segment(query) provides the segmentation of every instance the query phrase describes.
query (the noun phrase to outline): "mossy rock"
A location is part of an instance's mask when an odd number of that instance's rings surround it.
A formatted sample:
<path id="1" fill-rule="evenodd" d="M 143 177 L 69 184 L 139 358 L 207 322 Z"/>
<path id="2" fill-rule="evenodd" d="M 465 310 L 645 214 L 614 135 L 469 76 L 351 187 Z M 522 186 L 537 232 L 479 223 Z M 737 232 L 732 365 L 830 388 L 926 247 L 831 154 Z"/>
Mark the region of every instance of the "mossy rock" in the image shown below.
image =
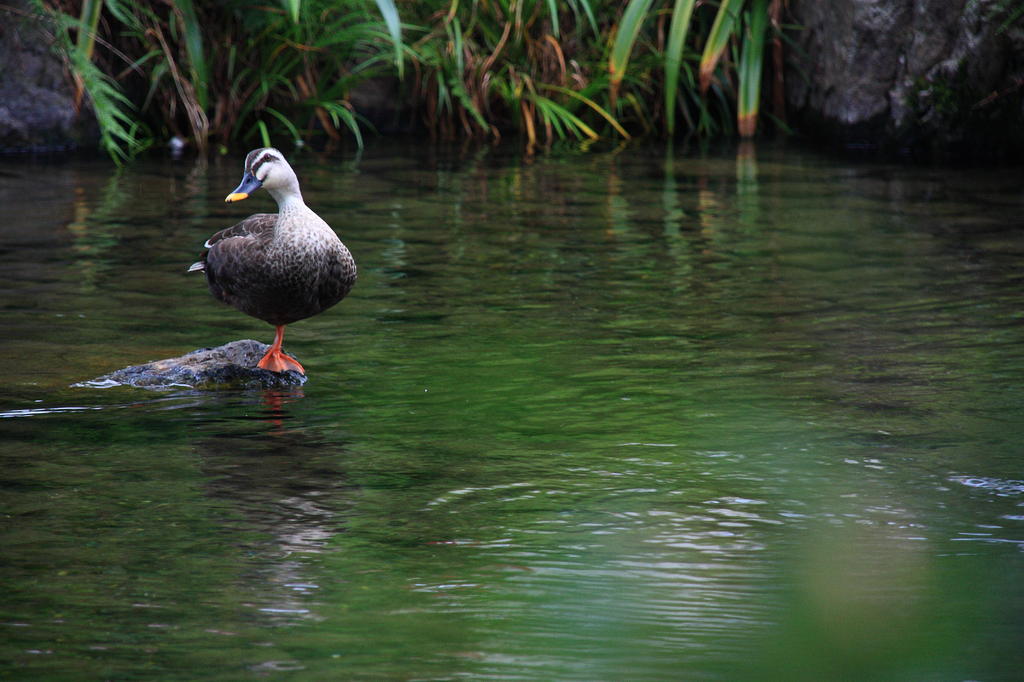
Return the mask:
<path id="1" fill-rule="evenodd" d="M 250 339 L 231 342 L 218 347 L 199 349 L 178 357 L 159 360 L 140 365 L 130 366 L 77 385 L 88 387 L 111 387 L 120 385 L 147 388 L 163 388 L 186 387 L 204 389 L 269 389 L 294 387 L 303 385 L 307 378 L 297 371 L 273 372 L 258 368 L 257 364 L 270 346 Z"/>

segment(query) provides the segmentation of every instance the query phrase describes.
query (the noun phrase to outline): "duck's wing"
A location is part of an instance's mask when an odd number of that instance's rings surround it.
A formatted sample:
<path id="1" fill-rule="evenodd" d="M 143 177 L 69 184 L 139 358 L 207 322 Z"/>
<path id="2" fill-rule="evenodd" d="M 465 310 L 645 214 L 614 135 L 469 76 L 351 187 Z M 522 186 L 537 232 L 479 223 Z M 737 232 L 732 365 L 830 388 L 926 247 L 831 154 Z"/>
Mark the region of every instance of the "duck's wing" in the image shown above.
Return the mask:
<path id="1" fill-rule="evenodd" d="M 264 241 L 269 239 L 278 218 L 277 214 L 254 214 L 233 226 L 219 231 L 209 238 L 204 245 L 207 249 L 220 242 L 234 238 L 254 239 L 258 241 Z"/>
<path id="2" fill-rule="evenodd" d="M 277 214 L 253 214 L 237 224 L 214 233 L 205 243 L 204 248 L 211 249 L 218 245 L 217 252 L 229 253 L 249 250 L 255 246 L 263 244 L 270 240 L 273 234 L 273 230 L 278 218 Z M 189 272 L 206 270 L 207 260 L 210 255 L 210 250 L 203 253 L 200 260 L 188 267 Z"/>

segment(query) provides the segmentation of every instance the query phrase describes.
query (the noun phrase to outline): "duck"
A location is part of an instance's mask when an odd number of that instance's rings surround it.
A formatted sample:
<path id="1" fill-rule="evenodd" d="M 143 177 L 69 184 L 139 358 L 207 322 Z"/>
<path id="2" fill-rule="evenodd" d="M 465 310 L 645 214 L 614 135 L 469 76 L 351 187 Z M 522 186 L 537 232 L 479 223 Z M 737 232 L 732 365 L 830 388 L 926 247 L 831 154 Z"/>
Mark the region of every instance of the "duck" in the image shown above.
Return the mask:
<path id="1" fill-rule="evenodd" d="M 274 372 L 296 371 L 305 377 L 306 371 L 299 362 L 282 351 L 285 326 L 319 314 L 345 299 L 357 280 L 357 267 L 353 256 L 334 230 L 304 202 L 296 174 L 281 152 L 271 146 L 250 151 L 245 160 L 242 181 L 224 200 L 228 203 L 240 202 L 262 187 L 277 203 L 277 213 L 257 213 L 228 228 L 218 231 L 206 241 L 200 260 L 188 267 L 188 271 L 205 273 L 209 290 L 214 298 L 275 327 L 275 339 L 256 367 Z"/>

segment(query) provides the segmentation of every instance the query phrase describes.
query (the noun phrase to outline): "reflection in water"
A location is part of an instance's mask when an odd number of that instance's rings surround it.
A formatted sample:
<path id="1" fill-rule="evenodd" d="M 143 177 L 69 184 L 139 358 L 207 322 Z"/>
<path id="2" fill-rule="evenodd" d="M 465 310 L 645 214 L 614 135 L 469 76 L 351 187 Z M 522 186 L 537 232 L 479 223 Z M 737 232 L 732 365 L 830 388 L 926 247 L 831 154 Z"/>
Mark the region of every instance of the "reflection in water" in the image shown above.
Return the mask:
<path id="1" fill-rule="evenodd" d="M 231 517 L 223 522 L 238 539 L 234 544 L 248 556 L 246 573 L 239 576 L 251 596 L 252 607 L 275 622 L 287 623 L 296 618 L 316 619 L 318 579 L 309 573 L 309 559 L 322 552 L 330 539 L 343 530 L 342 514 L 353 489 L 333 463 L 344 456 L 344 445 L 335 441 L 327 445 L 323 437 L 308 429 L 290 427 L 294 417 L 288 407 L 305 398 L 301 389 L 287 391 L 264 391 L 259 398 L 260 412 L 244 420 L 250 425 L 259 424 L 259 428 L 232 429 L 216 423 L 211 434 L 194 441 L 193 446 L 200 459 L 200 469 L 207 479 L 204 489 L 212 499 L 226 503 Z M 257 395 L 251 396 L 255 407 Z"/>
<path id="2" fill-rule="evenodd" d="M 55 170 L 52 196 L 23 173 L 14 189 L 0 187 L 16 219 L 0 226 L 5 353 L 14 358 L 1 397 L 7 519 L 3 657 L 40 676 L 173 677 L 188 669 L 222 679 L 292 670 L 310 678 L 776 679 L 1008 679 L 1020 623 L 1021 492 L 1019 469 L 1024 371 L 1020 326 L 1020 173 L 843 164 L 782 148 L 750 145 L 722 155 L 634 148 L 520 158 L 489 148 L 370 151 L 355 161 L 306 156 L 303 188 L 340 230 L 364 269 L 346 308 L 301 323 L 291 341 L 311 373 L 301 392 L 153 393 L 66 387 L 117 367 L 250 336 L 263 328 L 225 313 L 183 274 L 200 242 L 232 219 L 220 201 L 236 180 L 236 164 L 139 164 L 116 175 Z"/>

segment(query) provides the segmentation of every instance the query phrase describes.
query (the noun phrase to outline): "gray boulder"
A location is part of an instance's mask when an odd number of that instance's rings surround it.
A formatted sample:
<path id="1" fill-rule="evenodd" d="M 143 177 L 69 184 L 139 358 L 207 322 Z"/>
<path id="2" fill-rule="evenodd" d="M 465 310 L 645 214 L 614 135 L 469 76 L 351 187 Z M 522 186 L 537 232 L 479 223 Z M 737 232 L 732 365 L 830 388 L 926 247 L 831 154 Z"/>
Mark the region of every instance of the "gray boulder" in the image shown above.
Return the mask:
<path id="1" fill-rule="evenodd" d="M 55 27 L 37 13 L 31 2 L 12 0 L 0 7 L 0 151 L 44 151 L 68 149 L 76 146 L 83 137 L 94 141 L 96 137 L 96 123 L 89 106 L 83 102 L 81 115 L 76 110 L 73 98 L 74 89 L 64 64 L 53 49 L 53 34 Z"/>
<path id="2" fill-rule="evenodd" d="M 89 381 L 75 384 L 80 387 L 111 387 L 121 385 L 148 388 L 186 387 L 207 389 L 232 388 L 269 389 L 302 386 L 307 378 L 296 371 L 272 372 L 255 367 L 269 346 L 254 340 L 238 340 L 213 348 L 199 349 L 178 357 L 160 360 L 140 365 L 127 367 Z"/>
<path id="3" fill-rule="evenodd" d="M 786 85 L 791 121 L 810 135 L 855 146 L 881 147 L 972 156 L 1008 156 L 1024 148 L 1024 19 L 1014 15 L 1018 4 L 997 0 L 794 0 L 790 5 L 793 23 L 801 28 L 792 34 L 800 50 L 790 50 Z"/>

